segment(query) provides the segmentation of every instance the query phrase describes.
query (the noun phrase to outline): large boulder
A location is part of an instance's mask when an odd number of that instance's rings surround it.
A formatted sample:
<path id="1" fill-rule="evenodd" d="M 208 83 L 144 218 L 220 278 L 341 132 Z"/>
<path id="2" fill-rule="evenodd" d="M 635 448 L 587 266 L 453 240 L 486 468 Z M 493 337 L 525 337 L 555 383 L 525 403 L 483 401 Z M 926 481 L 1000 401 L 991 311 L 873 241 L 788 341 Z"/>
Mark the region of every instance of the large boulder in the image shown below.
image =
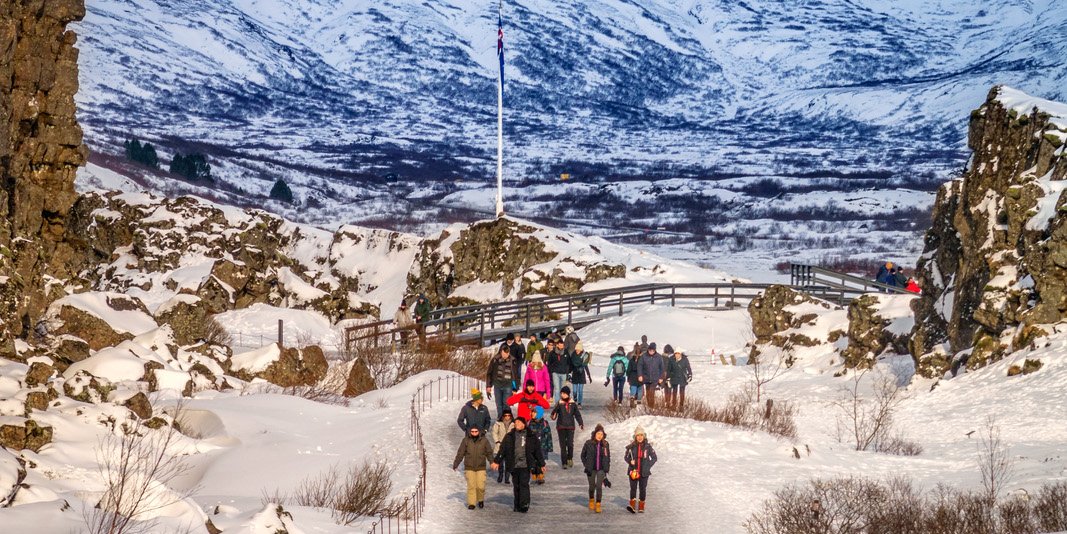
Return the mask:
<path id="1" fill-rule="evenodd" d="M 845 366 L 852 368 L 868 368 L 873 366 L 877 357 L 888 351 L 897 354 L 910 354 L 908 347 L 914 322 L 914 317 L 909 305 L 917 297 L 909 295 L 882 295 L 868 294 L 852 301 L 848 308 L 848 345 L 842 352 Z"/>
<path id="2" fill-rule="evenodd" d="M 5 417 L 0 419 L 0 445 L 16 451 L 27 449 L 39 453 L 42 448 L 53 440 L 53 428 L 49 425 L 41 425 L 32 419 L 17 417 Z"/>
<path id="3" fill-rule="evenodd" d="M 820 342 L 798 331 L 812 325 L 819 315 L 835 308 L 832 304 L 815 298 L 782 285 L 772 285 L 759 296 L 750 301 L 748 308 L 756 344 L 771 344 L 781 347 L 788 345 L 811 346 Z"/>
<path id="4" fill-rule="evenodd" d="M 1015 328 L 1057 322 L 1067 317 L 1067 196 L 1067 158 L 1063 158 L 1067 129 L 1067 106 L 1034 98 L 1008 88 L 994 86 L 984 104 L 971 115 L 969 143 L 974 155 L 964 176 L 943 186 L 937 195 L 932 227 L 926 234 L 924 251 L 916 268 L 923 295 L 915 304 L 916 324 L 910 346 L 924 376 L 941 376 L 950 362 L 952 354 L 974 349 L 978 356 L 968 359 L 971 367 L 993 362 L 1015 349 L 1010 332 Z"/>
<path id="5" fill-rule="evenodd" d="M 283 387 L 306 386 L 314 385 L 325 378 L 328 368 L 328 363 L 321 348 L 317 346 L 309 346 L 301 349 L 293 348 L 281 348 L 275 343 L 262 348 L 235 355 L 231 359 L 231 367 L 235 375 L 243 380 L 250 380 L 254 378 L 260 378 Z"/>
<path id="6" fill-rule="evenodd" d="M 90 292 L 66 296 L 56 301 L 50 307 L 48 313 L 51 334 L 58 336 L 68 335 L 83 340 L 93 350 L 98 350 L 115 345 L 156 328 L 156 324 L 141 301 L 133 297 L 119 293 Z"/>

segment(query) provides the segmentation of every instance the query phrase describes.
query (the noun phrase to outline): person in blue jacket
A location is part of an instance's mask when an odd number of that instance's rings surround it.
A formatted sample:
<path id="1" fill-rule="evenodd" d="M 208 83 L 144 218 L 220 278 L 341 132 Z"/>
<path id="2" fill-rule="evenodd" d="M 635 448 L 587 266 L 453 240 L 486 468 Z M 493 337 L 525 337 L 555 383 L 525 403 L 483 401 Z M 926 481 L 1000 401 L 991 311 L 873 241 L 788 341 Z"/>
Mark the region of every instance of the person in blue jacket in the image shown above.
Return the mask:
<path id="1" fill-rule="evenodd" d="M 611 382 L 614 402 L 620 406 L 623 402 L 624 392 L 627 382 L 627 373 L 629 369 L 629 359 L 626 354 L 623 346 L 619 346 L 616 351 L 611 357 L 608 364 L 606 375 L 605 386 Z"/>

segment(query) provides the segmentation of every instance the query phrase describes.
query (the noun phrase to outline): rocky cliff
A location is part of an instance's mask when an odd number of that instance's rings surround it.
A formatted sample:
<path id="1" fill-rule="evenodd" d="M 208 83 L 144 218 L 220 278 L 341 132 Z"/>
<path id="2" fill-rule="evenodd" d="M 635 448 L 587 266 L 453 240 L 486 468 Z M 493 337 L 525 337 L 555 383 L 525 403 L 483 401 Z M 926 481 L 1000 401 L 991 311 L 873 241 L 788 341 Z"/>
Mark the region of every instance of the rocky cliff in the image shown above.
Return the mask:
<path id="1" fill-rule="evenodd" d="M 1010 88 L 994 86 L 984 104 L 970 116 L 969 145 L 974 154 L 964 176 L 941 187 L 935 206 L 933 225 L 926 235 L 924 252 L 917 267 L 924 293 L 915 305 L 916 323 L 910 347 L 919 364 L 919 372 L 927 376 L 941 375 L 956 353 L 974 348 L 968 363 L 973 367 L 997 360 L 1009 351 L 1029 343 L 1040 331 L 1040 325 L 1057 322 L 1067 317 L 1067 210 L 1062 192 L 1067 188 L 1067 160 L 1064 156 L 1067 137 L 1067 106 L 1031 97 Z"/>
<path id="2" fill-rule="evenodd" d="M 14 354 L 14 339 L 26 334 L 43 312 L 49 301 L 49 262 L 70 252 L 62 241 L 76 196 L 73 185 L 77 167 L 84 163 L 87 153 L 82 141 L 82 132 L 75 119 L 74 95 L 78 86 L 76 35 L 65 28 L 68 23 L 82 18 L 85 13 L 83 0 L 24 0 L 0 2 L 0 356 Z"/>

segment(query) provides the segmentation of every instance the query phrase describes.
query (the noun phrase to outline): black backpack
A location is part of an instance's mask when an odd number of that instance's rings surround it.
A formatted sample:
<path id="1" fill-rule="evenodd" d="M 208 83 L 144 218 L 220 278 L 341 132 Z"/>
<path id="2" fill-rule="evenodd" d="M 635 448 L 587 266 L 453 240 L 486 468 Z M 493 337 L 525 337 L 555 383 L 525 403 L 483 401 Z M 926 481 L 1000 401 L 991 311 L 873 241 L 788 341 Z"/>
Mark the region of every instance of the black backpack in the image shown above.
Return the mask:
<path id="1" fill-rule="evenodd" d="M 626 372 L 626 366 L 624 362 L 620 359 L 616 359 L 613 365 L 613 375 L 616 377 L 620 377 L 625 376 Z"/>

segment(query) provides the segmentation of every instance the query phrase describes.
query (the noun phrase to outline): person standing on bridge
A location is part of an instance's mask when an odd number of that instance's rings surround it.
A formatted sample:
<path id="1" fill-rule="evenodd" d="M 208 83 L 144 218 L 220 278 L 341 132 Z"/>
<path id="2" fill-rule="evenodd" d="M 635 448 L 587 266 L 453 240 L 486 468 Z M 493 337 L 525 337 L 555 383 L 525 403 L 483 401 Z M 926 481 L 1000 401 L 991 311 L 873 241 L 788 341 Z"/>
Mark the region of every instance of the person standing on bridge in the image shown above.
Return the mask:
<path id="1" fill-rule="evenodd" d="M 511 474 L 514 494 L 514 510 L 523 513 L 528 512 L 530 504 L 530 481 L 532 473 L 542 473 L 547 470 L 542 450 L 537 437 L 527 428 L 527 419 L 521 416 L 516 418 L 513 429 L 503 439 L 500 449 L 495 458 L 494 468 L 501 466 Z"/>
<path id="2" fill-rule="evenodd" d="M 644 513 L 648 478 L 651 474 L 651 469 L 657 460 L 656 454 L 650 443 L 646 439 L 645 430 L 639 425 L 634 432 L 634 440 L 626 448 L 624 459 L 627 465 L 630 484 L 630 500 L 627 510 L 633 513 Z M 635 501 L 639 497 L 639 503 Z"/>
<path id="3" fill-rule="evenodd" d="M 415 324 L 410 311 L 409 311 L 406 303 L 402 301 L 397 311 L 394 316 L 394 325 L 397 330 L 399 341 L 401 346 L 406 346 L 408 337 Z"/>
<path id="4" fill-rule="evenodd" d="M 426 337 L 426 328 L 425 323 L 429 320 L 432 309 L 430 302 L 426 296 L 420 293 L 415 303 L 414 310 L 414 316 L 417 332 L 421 343 L 425 345 Z"/>
<path id="5" fill-rule="evenodd" d="M 507 405 L 516 405 L 517 417 L 523 418 L 527 422 L 532 419 L 533 409 L 536 405 L 545 408 L 550 408 L 551 406 L 547 399 L 535 390 L 535 382 L 531 379 L 527 379 L 524 386 L 524 390 L 511 396 L 507 400 Z"/>
<path id="6" fill-rule="evenodd" d="M 574 433 L 577 426 L 584 430 L 584 422 L 578 406 L 570 398 L 570 390 L 567 386 L 563 386 L 560 392 L 558 404 L 552 410 L 550 418 L 556 422 L 556 428 L 560 446 L 560 455 L 562 468 L 566 469 L 573 466 Z"/>
<path id="7" fill-rule="evenodd" d="M 555 396 L 570 378 L 571 371 L 573 370 L 571 357 L 570 353 L 565 350 L 565 341 L 559 341 L 556 345 L 555 349 L 548 353 L 547 360 L 548 368 L 551 374 L 551 389 L 550 396 Z"/>
<path id="8" fill-rule="evenodd" d="M 624 396 L 624 388 L 627 382 L 627 376 L 629 361 L 625 353 L 624 347 L 620 345 L 609 361 L 607 369 L 606 379 L 604 385 L 607 386 L 610 380 L 612 384 L 613 400 L 617 405 L 622 405 Z"/>
<path id="9" fill-rule="evenodd" d="M 494 464 L 494 457 L 491 443 L 478 426 L 471 426 L 461 443 L 454 459 L 453 470 L 457 469 L 462 460 L 464 467 L 464 471 L 467 484 L 467 508 L 473 511 L 476 507 L 484 509 L 484 500 L 486 480 L 486 464 Z"/>
<path id="10" fill-rule="evenodd" d="M 627 371 L 627 381 L 630 387 L 630 407 L 632 408 L 641 403 L 643 395 L 643 388 L 640 379 L 640 368 L 639 370 L 640 361 L 643 356 L 644 352 L 641 348 L 640 343 L 635 343 L 633 352 L 629 355 Z"/>
<path id="11" fill-rule="evenodd" d="M 589 370 L 590 354 L 584 350 L 583 342 L 578 342 L 575 347 L 575 350 L 571 357 L 571 361 L 572 371 L 570 380 L 573 387 L 574 399 L 578 406 L 582 407 L 584 389 L 585 385 L 592 382 L 591 374 Z"/>
<path id="12" fill-rule="evenodd" d="M 512 396 L 515 387 L 521 376 L 521 366 L 519 361 L 511 357 L 511 352 L 509 348 L 501 346 L 498 355 L 491 360 L 487 373 L 486 381 L 489 398 L 496 396 L 496 407 L 498 420 L 506 409 L 508 399 Z M 491 384 L 492 390 L 488 389 Z"/>
<path id="13" fill-rule="evenodd" d="M 597 424 L 590 439 L 584 445 L 580 455 L 589 486 L 589 509 L 598 513 L 603 511 L 601 506 L 604 483 L 610 468 L 610 448 L 603 425 Z"/>
<path id="14" fill-rule="evenodd" d="M 638 364 L 640 370 L 638 380 L 644 386 L 647 399 L 648 408 L 655 408 L 655 396 L 656 390 L 662 388 L 664 382 L 666 377 L 666 370 L 664 365 L 664 361 L 657 353 L 657 344 L 654 342 L 648 344 L 648 350 L 646 354 L 642 356 Z"/>

